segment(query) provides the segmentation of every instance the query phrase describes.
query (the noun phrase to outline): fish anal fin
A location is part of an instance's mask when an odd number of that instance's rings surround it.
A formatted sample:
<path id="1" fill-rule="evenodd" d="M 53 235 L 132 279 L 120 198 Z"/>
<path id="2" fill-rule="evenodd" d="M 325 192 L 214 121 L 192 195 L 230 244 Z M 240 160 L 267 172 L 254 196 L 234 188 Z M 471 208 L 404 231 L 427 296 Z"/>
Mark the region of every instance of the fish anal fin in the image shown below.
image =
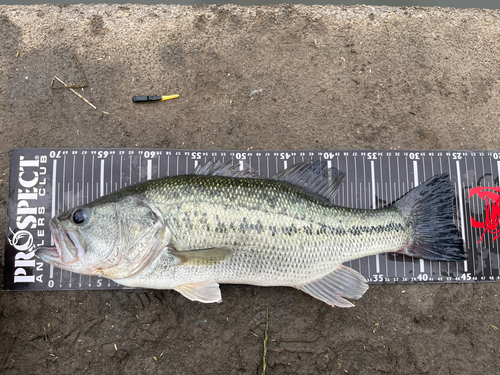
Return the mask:
<path id="1" fill-rule="evenodd" d="M 333 167 L 329 168 L 327 167 L 328 163 L 325 161 L 308 161 L 294 165 L 270 178 L 279 181 L 284 181 L 303 188 L 326 198 L 332 203 L 339 186 L 345 175 L 344 173 Z"/>
<path id="2" fill-rule="evenodd" d="M 181 294 L 185 297 L 193 301 L 198 301 L 204 303 L 210 303 L 221 302 L 222 298 L 220 289 L 218 283 L 214 281 L 208 281 L 204 282 L 195 283 L 180 285 L 172 288 Z"/>
<path id="3" fill-rule="evenodd" d="M 218 262 L 222 261 L 226 259 L 233 253 L 232 249 L 225 247 L 216 247 L 214 248 L 200 249 L 180 251 L 173 250 L 169 250 L 169 253 L 178 259 L 183 264 L 209 264 Z"/>
<path id="4" fill-rule="evenodd" d="M 341 264 L 336 270 L 320 279 L 296 287 L 315 298 L 333 306 L 346 307 L 355 306 L 343 297 L 354 299 L 359 299 L 365 292 L 368 288 L 365 278 L 358 272 Z"/>

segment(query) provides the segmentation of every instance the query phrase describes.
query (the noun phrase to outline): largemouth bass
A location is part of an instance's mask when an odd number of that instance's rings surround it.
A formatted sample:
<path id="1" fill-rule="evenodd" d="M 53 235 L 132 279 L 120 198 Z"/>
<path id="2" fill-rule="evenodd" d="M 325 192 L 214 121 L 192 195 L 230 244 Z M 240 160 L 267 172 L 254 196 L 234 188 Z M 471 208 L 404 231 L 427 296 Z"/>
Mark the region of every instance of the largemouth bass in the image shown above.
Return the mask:
<path id="1" fill-rule="evenodd" d="M 104 276 L 126 286 L 175 290 L 191 300 L 209 303 L 221 301 L 220 283 L 268 286 L 293 286 L 333 306 L 349 307 L 354 305 L 348 299 L 359 299 L 368 288 L 365 278 L 356 271 L 343 265 L 347 261 L 385 252 L 394 252 L 436 261 L 457 261 L 466 259 L 459 231 L 453 220 L 455 209 L 454 187 L 446 174 L 435 176 L 415 188 L 391 206 L 374 210 L 354 209 L 336 206 L 331 203 L 344 174 L 333 168 L 327 168 L 326 162 L 311 161 L 295 165 L 269 179 L 258 178 L 251 170 L 240 171 L 229 163 L 213 162 L 198 166 L 192 174 L 158 179 L 134 185 L 98 199 L 92 203 L 72 209 L 52 219 L 50 225 L 55 246 L 38 248 L 36 255 L 56 267 L 82 274 Z"/>

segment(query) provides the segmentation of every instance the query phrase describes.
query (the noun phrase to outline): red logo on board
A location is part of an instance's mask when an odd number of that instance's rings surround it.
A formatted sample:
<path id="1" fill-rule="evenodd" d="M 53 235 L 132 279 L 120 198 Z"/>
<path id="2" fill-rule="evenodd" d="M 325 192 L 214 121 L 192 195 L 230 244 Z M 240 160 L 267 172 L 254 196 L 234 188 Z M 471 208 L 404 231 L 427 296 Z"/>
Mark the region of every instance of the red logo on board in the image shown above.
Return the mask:
<path id="1" fill-rule="evenodd" d="M 494 235 L 492 242 L 500 237 L 500 187 L 477 187 L 469 189 L 469 200 L 472 196 L 476 195 L 485 201 L 485 217 L 484 222 L 477 221 L 471 216 L 471 223 L 473 227 L 479 228 L 483 228 L 483 232 L 478 242 L 479 244 L 482 240 L 487 231 L 488 232 Z"/>

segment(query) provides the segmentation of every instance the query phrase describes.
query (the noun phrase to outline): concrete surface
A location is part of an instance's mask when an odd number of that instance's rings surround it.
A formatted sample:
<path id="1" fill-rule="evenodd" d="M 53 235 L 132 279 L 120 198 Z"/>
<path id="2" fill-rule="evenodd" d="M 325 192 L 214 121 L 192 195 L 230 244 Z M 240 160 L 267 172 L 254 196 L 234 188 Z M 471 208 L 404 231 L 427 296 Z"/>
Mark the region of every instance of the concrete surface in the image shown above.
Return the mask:
<path id="1" fill-rule="evenodd" d="M 147 147 L 209 149 L 499 149 L 500 55 L 500 11 L 420 8 L 305 6 L 202 6 L 131 5 L 41 6 L 0 6 L 0 117 L 1 227 L 5 228 L 10 152 L 15 147 Z M 115 374 L 261 374 L 266 308 L 269 312 L 267 374 L 376 374 L 496 374 L 500 371 L 499 358 L 500 330 L 498 284 L 375 286 L 351 309 L 332 308 L 296 290 L 285 288 L 223 287 L 224 302 L 216 306 L 194 303 L 171 291 L 127 291 L 15 293 L 0 292 L 0 372 L 7 374 L 58 373 Z M 97 107 L 97 111 L 66 90 L 49 89 L 54 74 L 69 84 L 82 80 L 70 53 L 75 52 L 91 86 L 82 93 Z M 179 99 L 151 105 L 133 105 L 132 95 L 181 94 Z M 251 98 L 253 90 L 264 90 Z"/>

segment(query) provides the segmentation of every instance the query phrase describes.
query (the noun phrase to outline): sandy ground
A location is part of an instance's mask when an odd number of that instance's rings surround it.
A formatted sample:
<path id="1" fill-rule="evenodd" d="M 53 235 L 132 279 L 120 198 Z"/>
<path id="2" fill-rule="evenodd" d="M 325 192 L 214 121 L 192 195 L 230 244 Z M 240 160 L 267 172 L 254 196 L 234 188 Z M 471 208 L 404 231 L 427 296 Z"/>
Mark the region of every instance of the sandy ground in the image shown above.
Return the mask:
<path id="1" fill-rule="evenodd" d="M 500 96 L 500 11 L 426 8 L 266 6 L 241 7 L 227 6 L 39 6 L 0 6 L 0 202 L 1 206 L 0 227 L 5 228 L 10 153 L 15 147 L 141 147 L 261 150 L 284 149 L 499 149 Z M 267 308 L 268 312 L 267 374 L 472 374 L 499 374 L 500 322 L 498 284 L 478 284 L 373 286 L 352 309 L 332 308 L 292 288 L 222 287 L 223 304 L 207 305 L 192 302 L 171 291 L 0 292 L 0 372 L 6 374 L 141 374 L 261 374 Z M 83 94 L 98 107 L 96 111 L 67 90 L 50 90 L 52 76 L 77 84 L 81 79 L 70 54 L 75 51 L 90 84 Z M 181 94 L 178 100 L 142 106 L 131 103 L 132 95 Z M 264 91 L 250 98 L 252 90 Z"/>

